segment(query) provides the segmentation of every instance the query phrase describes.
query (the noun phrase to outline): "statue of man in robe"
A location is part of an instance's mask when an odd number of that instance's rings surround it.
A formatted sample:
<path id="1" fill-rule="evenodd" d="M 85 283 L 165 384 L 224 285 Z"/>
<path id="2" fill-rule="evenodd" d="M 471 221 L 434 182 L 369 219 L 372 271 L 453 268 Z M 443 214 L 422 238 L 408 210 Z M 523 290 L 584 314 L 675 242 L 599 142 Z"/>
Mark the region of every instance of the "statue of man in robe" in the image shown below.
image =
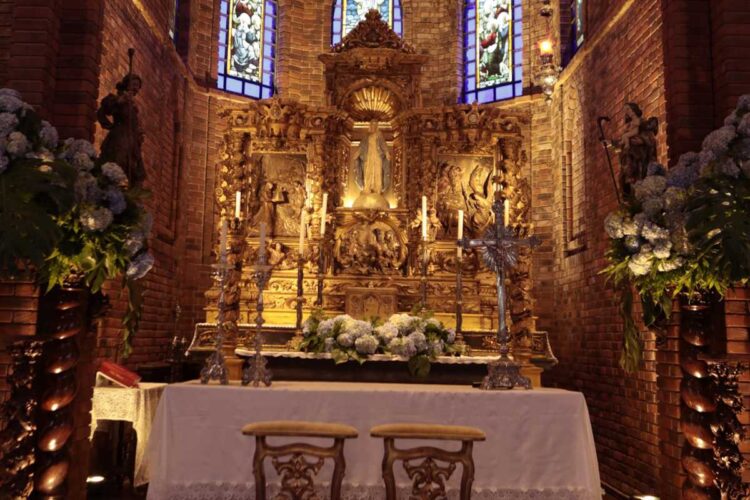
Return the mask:
<path id="1" fill-rule="evenodd" d="M 368 135 L 360 142 L 355 173 L 355 181 L 363 194 L 383 195 L 390 186 L 390 155 L 383 135 L 380 131 L 378 122 L 374 119 L 370 124 Z"/>

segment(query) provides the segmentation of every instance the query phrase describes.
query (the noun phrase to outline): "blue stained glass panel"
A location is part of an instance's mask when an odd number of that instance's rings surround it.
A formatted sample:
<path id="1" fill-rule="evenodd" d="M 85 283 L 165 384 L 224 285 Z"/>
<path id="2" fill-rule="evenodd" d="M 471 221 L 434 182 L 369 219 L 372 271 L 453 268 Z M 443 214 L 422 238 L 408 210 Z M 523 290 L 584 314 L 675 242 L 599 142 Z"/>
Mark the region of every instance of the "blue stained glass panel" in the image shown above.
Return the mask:
<path id="1" fill-rule="evenodd" d="M 220 46 L 217 85 L 220 89 L 260 99 L 263 89 L 268 89 L 268 96 L 273 95 L 273 87 L 276 27 L 276 0 L 221 0 L 220 36 L 219 41 Z"/>
<path id="2" fill-rule="evenodd" d="M 463 101 L 468 103 L 478 101 L 483 103 L 498 100 L 512 98 L 522 94 L 522 0 L 465 0 L 464 23 L 464 57 L 465 61 Z"/>
<path id="3" fill-rule="evenodd" d="M 383 20 L 401 37 L 403 33 L 403 29 L 401 0 L 335 0 L 333 5 L 332 14 L 332 44 L 340 43 L 343 37 L 347 35 L 358 23 L 365 19 L 366 13 L 373 9 L 379 11 Z"/>

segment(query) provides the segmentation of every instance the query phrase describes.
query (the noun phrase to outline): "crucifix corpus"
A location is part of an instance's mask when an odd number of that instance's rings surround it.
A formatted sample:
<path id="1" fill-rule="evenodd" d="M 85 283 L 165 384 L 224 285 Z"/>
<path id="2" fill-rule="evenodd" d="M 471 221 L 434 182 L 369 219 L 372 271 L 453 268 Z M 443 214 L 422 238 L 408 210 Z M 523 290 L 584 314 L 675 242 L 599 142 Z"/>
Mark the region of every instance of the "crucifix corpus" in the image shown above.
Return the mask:
<path id="1" fill-rule="evenodd" d="M 500 357 L 488 364 L 488 374 L 484 379 L 480 387 L 485 390 L 512 389 L 516 387 L 531 388 L 530 380 L 519 373 L 522 365 L 510 356 L 510 341 L 506 318 L 506 298 L 505 279 L 506 269 L 514 267 L 518 260 L 518 248 L 523 245 L 532 248 L 539 244 L 538 239 L 533 236 L 525 239 L 515 236 L 506 225 L 505 216 L 505 201 L 501 196 L 497 196 L 492 207 L 495 217 L 495 222 L 487 231 L 482 239 L 467 239 L 459 240 L 458 244 L 465 249 L 476 248 L 481 249 L 482 257 L 486 266 L 496 273 L 496 282 L 498 301 L 498 322 L 497 337 Z"/>

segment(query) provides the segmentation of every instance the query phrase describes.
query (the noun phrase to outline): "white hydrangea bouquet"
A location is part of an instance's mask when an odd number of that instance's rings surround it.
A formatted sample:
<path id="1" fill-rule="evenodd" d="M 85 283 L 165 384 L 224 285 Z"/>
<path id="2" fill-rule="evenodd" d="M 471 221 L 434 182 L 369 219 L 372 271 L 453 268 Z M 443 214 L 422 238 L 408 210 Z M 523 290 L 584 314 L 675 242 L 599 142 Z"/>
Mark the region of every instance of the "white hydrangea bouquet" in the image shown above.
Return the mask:
<path id="1" fill-rule="evenodd" d="M 607 254 L 610 264 L 604 271 L 623 292 L 622 308 L 625 324 L 625 337 L 621 365 L 628 371 L 637 370 L 641 359 L 641 339 L 632 317 L 632 286 L 639 293 L 643 308 L 645 326 L 649 326 L 669 315 L 673 298 L 680 294 L 690 295 L 697 290 L 723 292 L 732 284 L 745 282 L 750 276 L 750 95 L 741 98 L 736 109 L 726 119 L 724 125 L 706 136 L 699 153 L 685 153 L 669 171 L 655 163 L 649 166 L 647 177 L 633 185 L 633 193 L 618 211 L 609 214 L 605 220 L 605 229 L 611 240 L 611 247 Z"/>
<path id="2" fill-rule="evenodd" d="M 417 376 L 425 376 L 429 373 L 430 363 L 439 356 L 464 354 L 464 346 L 456 343 L 456 335 L 454 330 L 445 328 L 441 322 L 431 317 L 406 314 L 393 314 L 386 323 L 357 320 L 348 315 L 342 315 L 326 319 L 320 311 L 315 311 L 303 324 L 303 339 L 299 347 L 300 351 L 318 353 L 330 353 L 337 364 L 352 360 L 364 363 L 370 355 L 377 354 L 392 355 L 407 359 L 410 372 Z"/>
<path id="3" fill-rule="evenodd" d="M 123 276 L 129 292 L 129 308 L 123 321 L 125 328 L 125 355 L 129 352 L 129 338 L 137 328 L 140 315 L 140 292 L 135 282 L 151 270 L 154 260 L 146 245 L 152 219 L 141 204 L 148 192 L 129 187 L 127 176 L 118 164 L 101 162 L 93 145 L 89 141 L 69 139 L 60 143 L 57 130 L 49 123 L 40 119 L 31 106 L 23 102 L 19 93 L 11 89 L 0 89 L 0 276 L 13 276 L 25 269 L 32 269 L 40 284 L 48 291 L 55 286 L 80 280 L 94 293 L 99 293 L 105 280 Z"/>

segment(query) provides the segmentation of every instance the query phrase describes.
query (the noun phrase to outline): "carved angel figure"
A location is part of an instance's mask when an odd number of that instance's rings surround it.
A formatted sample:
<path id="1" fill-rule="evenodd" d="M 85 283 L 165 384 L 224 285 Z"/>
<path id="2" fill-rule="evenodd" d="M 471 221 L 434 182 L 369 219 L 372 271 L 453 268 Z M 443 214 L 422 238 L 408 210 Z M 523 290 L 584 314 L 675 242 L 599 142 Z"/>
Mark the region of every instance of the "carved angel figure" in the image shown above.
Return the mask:
<path id="1" fill-rule="evenodd" d="M 477 234 L 488 225 L 491 220 L 492 214 L 493 193 L 491 191 L 491 171 L 485 166 L 478 164 L 471 173 L 468 184 L 468 189 L 462 186 L 465 201 L 467 208 L 467 215 L 470 228 Z"/>

